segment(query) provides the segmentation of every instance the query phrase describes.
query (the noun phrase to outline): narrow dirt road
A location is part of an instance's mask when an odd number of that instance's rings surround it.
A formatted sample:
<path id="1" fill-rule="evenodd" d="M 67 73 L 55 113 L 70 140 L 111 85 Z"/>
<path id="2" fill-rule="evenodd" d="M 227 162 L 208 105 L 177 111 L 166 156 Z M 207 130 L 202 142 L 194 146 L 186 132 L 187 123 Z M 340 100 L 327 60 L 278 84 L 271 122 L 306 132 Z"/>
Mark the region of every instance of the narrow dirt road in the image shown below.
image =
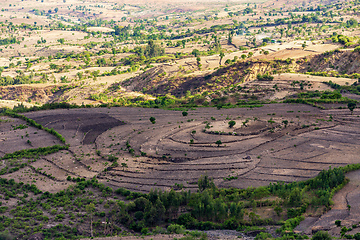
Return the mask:
<path id="1" fill-rule="evenodd" d="M 310 234 L 318 230 L 328 231 L 331 235 L 336 237 L 340 237 L 340 231 L 343 226 L 350 228 L 354 225 L 358 226 L 360 219 L 360 169 L 346 174 L 346 177 L 350 179 L 350 182 L 342 189 L 334 195 L 333 200 L 334 204 L 331 210 L 319 218 L 310 217 L 305 219 L 295 230 L 306 234 Z M 351 231 L 347 232 L 347 234 L 354 234 L 360 232 L 360 228 L 356 227 Z M 341 220 L 341 227 L 337 227 L 335 223 L 336 220 Z"/>

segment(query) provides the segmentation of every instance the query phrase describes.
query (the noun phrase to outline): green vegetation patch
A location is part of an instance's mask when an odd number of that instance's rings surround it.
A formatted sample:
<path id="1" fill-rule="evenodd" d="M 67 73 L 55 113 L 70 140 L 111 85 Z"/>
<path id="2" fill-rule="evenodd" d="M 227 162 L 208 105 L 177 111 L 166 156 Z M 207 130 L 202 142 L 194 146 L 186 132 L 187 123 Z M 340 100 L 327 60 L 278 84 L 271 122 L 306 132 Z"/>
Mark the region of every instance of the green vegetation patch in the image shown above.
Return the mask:
<path id="1" fill-rule="evenodd" d="M 0 231 L 8 230 L 12 234 L 20 239 L 26 239 L 36 232 L 40 232 L 48 239 L 62 238 L 73 239 L 92 235 L 96 237 L 109 235 L 124 234 L 120 226 L 125 226 L 129 229 L 145 234 L 153 232 L 183 233 L 185 228 L 202 230 L 217 229 L 232 229 L 240 231 L 245 231 L 252 228 L 270 224 L 280 224 L 279 232 L 284 238 L 301 239 L 305 237 L 293 232 L 294 228 L 304 219 L 303 215 L 307 210 L 316 209 L 320 206 L 330 207 L 332 195 L 347 183 L 345 172 L 360 169 L 360 163 L 344 167 L 325 170 L 321 171 L 317 177 L 306 181 L 287 184 L 283 183 L 272 184 L 263 187 L 242 189 L 220 189 L 215 186 L 211 178 L 203 175 L 198 181 L 199 190 L 195 192 L 185 191 L 177 192 L 173 190 L 165 191 L 154 189 L 147 194 L 135 192 L 120 188 L 115 191 L 94 179 L 89 180 L 68 178 L 69 181 L 73 181 L 76 185 L 57 193 L 42 192 L 33 185 L 17 183 L 13 180 L 0 179 L 0 193 L 7 199 L 13 198 L 18 200 L 17 207 L 5 206 L 0 209 L 5 214 L 0 217 Z M 275 213 L 283 218 L 284 222 L 274 220 L 270 218 L 262 219 L 257 213 L 262 207 L 273 208 Z M 112 229 L 110 233 L 104 233 L 104 221 L 108 224 L 106 229 Z M 186 209 L 186 213 L 179 214 L 179 209 Z M 82 226 L 85 231 L 79 231 L 77 226 Z M 44 228 L 48 224 L 54 225 L 50 228 Z M 34 197 L 29 198 L 30 192 Z"/>
<path id="2" fill-rule="evenodd" d="M 16 159 L 23 158 L 33 158 L 38 156 L 42 156 L 50 154 L 57 152 L 61 150 L 68 150 L 69 146 L 54 145 L 54 146 L 45 147 L 33 149 L 26 149 L 18 151 L 11 153 L 6 154 L 0 159 L 9 159 L 18 158 Z"/>

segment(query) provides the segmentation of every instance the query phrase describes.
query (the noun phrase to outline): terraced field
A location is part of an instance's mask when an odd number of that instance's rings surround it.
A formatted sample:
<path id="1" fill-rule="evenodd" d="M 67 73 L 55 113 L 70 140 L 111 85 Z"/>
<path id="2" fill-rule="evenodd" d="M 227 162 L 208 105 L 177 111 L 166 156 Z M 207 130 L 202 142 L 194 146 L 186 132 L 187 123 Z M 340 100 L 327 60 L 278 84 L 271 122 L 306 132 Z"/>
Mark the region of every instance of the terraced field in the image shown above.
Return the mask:
<path id="1" fill-rule="evenodd" d="M 183 116 L 181 111 L 169 111 L 158 109 L 126 108 L 106 108 L 59 110 L 43 111 L 27 113 L 26 116 L 49 128 L 53 128 L 65 137 L 70 146 L 69 150 L 63 150 L 57 153 L 41 157 L 31 164 L 32 168 L 24 168 L 19 171 L 5 175 L 3 177 L 35 182 L 43 190 L 52 191 L 67 187 L 70 182 L 66 181 L 67 176 L 85 178 L 97 177 L 101 181 L 114 188 L 123 187 L 132 190 L 146 192 L 153 188 L 168 189 L 172 188 L 179 189 L 183 187 L 195 191 L 197 187 L 197 179 L 202 175 L 206 174 L 214 178 L 214 183 L 220 187 L 255 187 L 279 181 L 288 182 L 304 180 L 316 176 L 322 169 L 356 163 L 359 152 L 357 144 L 360 137 L 359 120 L 357 109 L 352 116 L 348 109 L 322 110 L 305 105 L 272 104 L 257 108 L 236 108 L 230 109 L 200 108 L 188 111 L 188 116 Z M 36 138 L 31 137 L 32 145 L 27 148 L 49 145 L 53 145 L 52 135 L 40 131 Z M 6 153 L 23 147 L 19 136 L 19 144 L 11 138 L 3 137 L 1 151 Z M 2 137 L 17 131 L 20 136 L 25 129 L 14 129 L 2 123 Z M 229 128 L 228 123 L 231 119 L 237 122 L 233 128 Z M 17 124 L 21 124 L 21 120 L 8 119 Z M 156 119 L 153 125 L 149 120 L 150 116 Z M 117 158 L 118 166 L 114 166 L 112 161 Z M 37 131 L 29 127 L 27 131 Z M 27 174 L 34 177 L 26 179 Z"/>

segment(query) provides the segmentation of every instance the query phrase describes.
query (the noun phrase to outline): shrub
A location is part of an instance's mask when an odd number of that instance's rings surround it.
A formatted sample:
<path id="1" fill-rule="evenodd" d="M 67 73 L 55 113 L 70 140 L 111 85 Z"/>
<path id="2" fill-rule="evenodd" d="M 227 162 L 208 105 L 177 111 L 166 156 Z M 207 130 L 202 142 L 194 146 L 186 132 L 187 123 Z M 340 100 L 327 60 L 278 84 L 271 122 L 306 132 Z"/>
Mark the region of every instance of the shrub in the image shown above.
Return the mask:
<path id="1" fill-rule="evenodd" d="M 145 227 L 141 229 L 141 233 L 144 235 L 146 235 L 149 231 L 149 229 Z"/>
<path id="2" fill-rule="evenodd" d="M 257 75 L 257 79 L 260 81 L 271 81 L 275 78 L 272 76 L 268 73 L 262 75 L 260 74 Z"/>
<path id="3" fill-rule="evenodd" d="M 118 160 L 118 158 L 113 155 L 109 155 L 108 158 L 108 159 L 110 162 L 114 162 Z"/>
<path id="4" fill-rule="evenodd" d="M 2 159 L 6 159 L 17 158 L 17 159 L 22 158 L 30 158 L 35 157 L 40 155 L 44 156 L 45 155 L 51 154 L 57 152 L 61 150 L 66 150 L 70 147 L 66 146 L 55 145 L 53 146 L 40 148 L 34 149 L 25 149 L 6 154 L 2 157 Z"/>
<path id="5" fill-rule="evenodd" d="M 183 225 L 187 227 L 191 227 L 195 221 L 195 220 L 191 215 L 190 213 L 187 213 L 180 215 L 177 220 L 177 223 L 181 225 Z"/>
<path id="6" fill-rule="evenodd" d="M 344 227 L 341 228 L 340 233 L 342 236 L 347 232 L 350 230 L 348 228 L 344 226 Z"/>
<path id="7" fill-rule="evenodd" d="M 255 240 L 263 240 L 272 238 L 272 235 L 269 233 L 264 232 L 260 232 L 260 233 L 256 235 Z"/>
<path id="8" fill-rule="evenodd" d="M 228 123 L 230 129 L 231 128 L 235 126 L 236 122 L 232 120 L 233 121 L 229 121 Z"/>
<path id="9" fill-rule="evenodd" d="M 172 224 L 168 226 L 167 231 L 170 233 L 180 234 L 184 233 L 185 229 L 183 225 L 176 224 Z"/>
<path id="10" fill-rule="evenodd" d="M 188 112 L 184 111 L 182 113 L 183 116 L 187 116 L 188 114 Z"/>
<path id="11" fill-rule="evenodd" d="M 149 119 L 152 124 L 155 124 L 156 122 L 156 121 L 155 117 L 150 117 Z"/>
<path id="12" fill-rule="evenodd" d="M 348 108 L 351 112 L 352 115 L 353 111 L 356 107 L 356 103 L 354 102 L 349 102 L 347 106 Z"/>
<path id="13" fill-rule="evenodd" d="M 355 235 L 354 233 L 354 239 L 356 240 L 360 240 L 360 233 L 356 233 Z"/>
<path id="14" fill-rule="evenodd" d="M 312 240 L 330 240 L 332 239 L 331 235 L 327 232 L 321 231 L 316 232 L 312 237 Z"/>

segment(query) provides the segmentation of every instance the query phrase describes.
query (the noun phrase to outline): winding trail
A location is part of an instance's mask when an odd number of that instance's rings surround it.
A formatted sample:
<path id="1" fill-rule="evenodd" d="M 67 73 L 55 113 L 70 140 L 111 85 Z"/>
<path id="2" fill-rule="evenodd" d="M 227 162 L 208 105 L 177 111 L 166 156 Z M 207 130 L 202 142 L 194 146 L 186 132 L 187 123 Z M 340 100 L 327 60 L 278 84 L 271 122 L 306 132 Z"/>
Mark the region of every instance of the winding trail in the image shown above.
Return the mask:
<path id="1" fill-rule="evenodd" d="M 332 199 L 334 203 L 331 210 L 326 213 L 319 218 L 311 217 L 307 218 L 297 226 L 295 230 L 306 234 L 311 234 L 316 231 L 321 230 L 328 231 L 331 235 L 336 237 L 340 237 L 340 231 L 343 226 L 350 228 L 355 224 L 358 224 L 360 219 L 360 170 L 356 170 L 346 174 L 346 177 L 350 180 L 348 184 L 338 192 L 334 195 L 333 199 Z M 354 234 L 360 231 L 360 229 L 356 228 L 346 234 Z M 341 227 L 338 227 L 334 224 L 336 220 L 341 220 Z M 348 205 L 350 206 L 350 210 L 348 209 Z"/>

